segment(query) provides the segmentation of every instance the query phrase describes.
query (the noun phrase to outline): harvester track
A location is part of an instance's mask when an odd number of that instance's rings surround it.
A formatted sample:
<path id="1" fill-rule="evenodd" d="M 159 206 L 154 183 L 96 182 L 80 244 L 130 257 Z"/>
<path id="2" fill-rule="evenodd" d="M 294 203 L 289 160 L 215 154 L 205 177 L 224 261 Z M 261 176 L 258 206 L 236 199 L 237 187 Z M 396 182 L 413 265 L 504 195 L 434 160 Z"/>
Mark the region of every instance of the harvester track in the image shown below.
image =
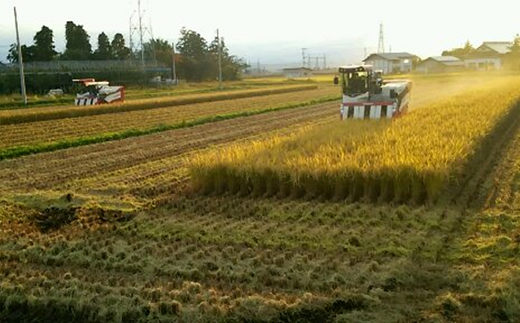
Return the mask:
<path id="1" fill-rule="evenodd" d="M 438 203 L 443 207 L 442 216 L 444 224 L 448 226 L 444 232 L 442 243 L 437 252 L 437 260 L 441 260 L 448 254 L 448 250 L 453 246 L 453 242 L 459 237 L 465 228 L 465 223 L 467 219 L 480 211 L 484 208 L 489 206 L 490 201 L 492 201 L 496 191 L 494 187 L 496 177 L 501 165 L 501 162 L 506 155 L 520 129 L 520 101 L 499 121 L 490 135 L 484 139 L 468 162 L 464 172 L 465 176 L 461 182 L 452 186 L 444 195 Z M 456 218 L 449 219 L 448 212 L 455 210 Z"/>
<path id="2" fill-rule="evenodd" d="M 497 124 L 493 132 L 487 137 L 483 141 L 468 163 L 468 166 L 465 171 L 467 175 L 462 183 L 458 188 L 458 192 L 452 197 L 452 202 L 465 210 L 472 209 L 479 209 L 485 206 L 486 198 L 492 188 L 485 184 L 490 182 L 495 175 L 494 171 L 507 152 L 507 148 L 514 139 L 516 134 L 520 129 L 520 103 L 517 103 Z"/>

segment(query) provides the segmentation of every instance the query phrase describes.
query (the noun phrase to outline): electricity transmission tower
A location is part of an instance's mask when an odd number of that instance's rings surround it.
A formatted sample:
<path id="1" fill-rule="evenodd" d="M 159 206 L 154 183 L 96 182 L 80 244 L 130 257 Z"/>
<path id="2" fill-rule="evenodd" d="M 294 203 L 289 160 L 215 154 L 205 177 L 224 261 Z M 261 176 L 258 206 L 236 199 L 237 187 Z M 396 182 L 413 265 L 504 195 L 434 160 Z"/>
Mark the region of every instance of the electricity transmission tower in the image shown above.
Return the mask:
<path id="1" fill-rule="evenodd" d="M 130 49 L 132 53 L 140 53 L 140 57 L 142 66 L 144 69 L 145 63 L 144 42 L 145 34 L 148 33 L 153 41 L 153 36 L 150 28 L 143 25 L 143 21 L 145 14 L 141 7 L 141 0 L 137 0 L 137 11 L 133 12 L 129 20 L 129 43 Z M 138 35 L 138 43 L 134 42 L 134 35 Z M 134 16 L 137 14 L 137 17 Z"/>
<path id="2" fill-rule="evenodd" d="M 384 38 L 383 25 L 381 22 L 380 27 L 379 38 L 378 49 L 378 53 L 385 53 Z"/>
<path id="3" fill-rule="evenodd" d="M 308 68 L 313 68 L 319 70 L 320 69 L 325 69 L 327 68 L 326 59 L 326 54 L 322 54 L 322 56 L 313 56 L 309 55 L 306 57 L 308 62 Z M 314 67 L 312 66 L 312 62 L 314 59 L 314 63 L 315 61 Z M 320 63 L 321 61 L 321 65 Z"/>

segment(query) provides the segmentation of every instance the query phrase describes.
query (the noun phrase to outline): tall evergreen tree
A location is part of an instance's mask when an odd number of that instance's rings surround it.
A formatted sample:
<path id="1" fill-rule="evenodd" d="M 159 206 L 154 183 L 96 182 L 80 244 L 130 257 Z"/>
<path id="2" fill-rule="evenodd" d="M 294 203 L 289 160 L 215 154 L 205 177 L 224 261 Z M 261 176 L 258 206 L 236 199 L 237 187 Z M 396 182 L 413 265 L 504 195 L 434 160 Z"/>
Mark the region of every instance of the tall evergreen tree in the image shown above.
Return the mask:
<path id="1" fill-rule="evenodd" d="M 98 45 L 97 50 L 93 53 L 93 58 L 99 60 L 109 60 L 113 58 L 110 41 L 107 35 L 103 32 L 98 35 Z"/>
<path id="2" fill-rule="evenodd" d="M 131 55 L 131 50 L 127 47 L 125 45 L 125 41 L 124 36 L 120 33 L 116 33 L 118 34 L 115 34 L 111 43 L 111 50 L 113 58 L 120 60 L 129 59 Z"/>
<path id="3" fill-rule="evenodd" d="M 90 59 L 92 49 L 89 40 L 90 38 L 88 34 L 84 29 L 82 25 L 77 25 L 71 21 L 66 22 L 66 47 L 65 51 L 63 55 L 63 59 L 70 60 L 86 60 Z"/>
<path id="4" fill-rule="evenodd" d="M 31 49 L 32 53 L 32 60 L 37 61 L 50 61 L 55 57 L 57 53 L 54 49 L 55 49 L 53 37 L 53 31 L 49 28 L 45 26 L 42 26 L 41 31 L 37 32 L 33 39 L 34 40 L 34 44 Z"/>

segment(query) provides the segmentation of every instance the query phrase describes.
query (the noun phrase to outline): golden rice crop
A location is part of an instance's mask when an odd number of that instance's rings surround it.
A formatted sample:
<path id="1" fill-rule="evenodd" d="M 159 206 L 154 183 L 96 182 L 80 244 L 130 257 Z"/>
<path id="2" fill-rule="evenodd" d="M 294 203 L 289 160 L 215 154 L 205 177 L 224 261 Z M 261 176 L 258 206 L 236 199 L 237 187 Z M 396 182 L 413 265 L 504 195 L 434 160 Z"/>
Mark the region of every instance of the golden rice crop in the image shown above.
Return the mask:
<path id="1" fill-rule="evenodd" d="M 207 192 L 229 192 L 246 194 L 289 195 L 377 201 L 434 201 L 447 182 L 460 176 L 468 160 L 485 137 L 491 133 L 500 119 L 516 105 L 520 96 L 520 80 L 499 82 L 484 90 L 473 91 L 415 110 L 403 118 L 391 121 L 376 121 L 350 120 L 304 130 L 297 134 L 244 144 L 238 144 L 197 156 L 190 160 L 190 172 L 194 186 Z"/>

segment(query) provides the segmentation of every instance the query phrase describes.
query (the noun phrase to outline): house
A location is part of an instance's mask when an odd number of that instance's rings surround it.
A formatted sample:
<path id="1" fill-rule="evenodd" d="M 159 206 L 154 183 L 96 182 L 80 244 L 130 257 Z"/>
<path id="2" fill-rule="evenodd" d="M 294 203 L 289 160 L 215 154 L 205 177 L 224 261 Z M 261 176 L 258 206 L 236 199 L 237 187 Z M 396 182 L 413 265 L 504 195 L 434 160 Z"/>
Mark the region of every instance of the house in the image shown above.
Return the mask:
<path id="1" fill-rule="evenodd" d="M 456 57 L 452 56 L 434 56 L 428 58 L 424 60 L 417 66 L 416 71 L 423 73 L 438 73 L 455 72 L 464 69 L 465 65 L 464 61 L 463 61 Z"/>
<path id="2" fill-rule="evenodd" d="M 283 71 L 283 75 L 288 78 L 297 78 L 312 77 L 313 75 L 313 70 L 309 68 L 303 67 L 298 67 L 296 68 L 284 68 Z"/>
<path id="3" fill-rule="evenodd" d="M 500 70 L 503 64 L 502 60 L 505 54 L 507 54 L 510 50 L 511 42 L 503 41 L 488 41 L 490 42 L 485 42 L 480 46 L 473 52 L 466 57 L 464 61 L 466 68 L 477 70 Z"/>
<path id="4" fill-rule="evenodd" d="M 383 74 L 396 73 L 408 73 L 412 71 L 413 66 L 413 62 L 416 58 L 416 56 L 405 52 L 400 53 L 375 53 L 370 55 L 362 61 L 366 64 L 373 66 L 375 70 L 382 70 Z"/>

